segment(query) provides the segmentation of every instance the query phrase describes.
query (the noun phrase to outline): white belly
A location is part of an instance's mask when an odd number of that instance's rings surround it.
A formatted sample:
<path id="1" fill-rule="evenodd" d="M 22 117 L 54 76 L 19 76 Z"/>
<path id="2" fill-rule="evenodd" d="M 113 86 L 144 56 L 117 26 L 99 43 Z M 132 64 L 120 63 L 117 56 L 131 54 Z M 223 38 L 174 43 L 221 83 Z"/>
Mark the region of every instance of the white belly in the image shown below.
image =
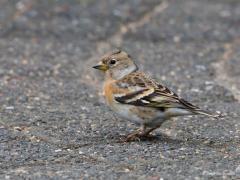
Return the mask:
<path id="1" fill-rule="evenodd" d="M 112 108 L 112 110 L 118 114 L 119 116 L 132 122 L 136 124 L 140 125 L 144 123 L 142 119 L 135 114 L 130 111 L 131 105 L 123 105 L 116 103 Z"/>
<path id="2" fill-rule="evenodd" d="M 164 121 L 168 119 L 167 117 L 166 119 L 165 113 L 157 110 L 152 110 L 155 111 L 148 115 L 146 114 L 143 115 L 145 116 L 141 116 L 140 114 L 135 113 L 131 110 L 133 107 L 136 108 L 135 106 L 131 105 L 127 105 L 125 104 L 123 105 L 119 103 L 114 103 L 113 107 L 112 105 L 112 110 L 116 112 L 119 116 L 134 123 L 139 125 L 143 125 L 143 124 L 150 127 L 155 127 L 161 125 Z M 141 109 L 144 107 L 138 107 L 140 110 L 141 112 Z"/>

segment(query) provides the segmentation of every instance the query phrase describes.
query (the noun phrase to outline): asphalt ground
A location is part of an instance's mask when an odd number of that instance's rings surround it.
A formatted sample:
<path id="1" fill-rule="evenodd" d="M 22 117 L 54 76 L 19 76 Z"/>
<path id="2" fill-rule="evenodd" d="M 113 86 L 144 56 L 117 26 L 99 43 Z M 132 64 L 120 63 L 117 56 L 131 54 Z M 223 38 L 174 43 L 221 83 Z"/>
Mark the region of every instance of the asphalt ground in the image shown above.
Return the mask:
<path id="1" fill-rule="evenodd" d="M 240 78 L 240 2 L 236 0 L 150 0 L 146 1 L 140 0 L 127 1 L 123 0 L 65 0 L 60 1 L 48 0 L 43 1 L 31 0 L 0 0 L 0 179 L 146 179 L 150 180 L 161 179 L 240 179 Z M 141 69 L 191 102 L 209 110 L 222 112 L 226 117 L 216 120 L 201 116 L 179 117 L 165 123 L 155 132 L 156 138 L 151 141 L 120 143 L 119 139 L 138 127 L 114 115 L 105 104 L 101 95 L 102 75 L 91 68 L 103 54 L 116 48 L 120 47 L 132 56 Z"/>

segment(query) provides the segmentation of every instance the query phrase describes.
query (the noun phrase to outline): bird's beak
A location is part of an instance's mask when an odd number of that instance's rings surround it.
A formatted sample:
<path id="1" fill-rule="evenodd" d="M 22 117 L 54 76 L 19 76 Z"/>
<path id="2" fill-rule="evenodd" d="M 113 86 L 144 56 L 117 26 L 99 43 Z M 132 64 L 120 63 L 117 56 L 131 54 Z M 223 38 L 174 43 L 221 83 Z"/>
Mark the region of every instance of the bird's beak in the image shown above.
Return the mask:
<path id="1" fill-rule="evenodd" d="M 93 68 L 103 71 L 107 71 L 108 70 L 108 66 L 100 62 L 101 63 L 96 64 L 98 65 L 93 66 Z"/>

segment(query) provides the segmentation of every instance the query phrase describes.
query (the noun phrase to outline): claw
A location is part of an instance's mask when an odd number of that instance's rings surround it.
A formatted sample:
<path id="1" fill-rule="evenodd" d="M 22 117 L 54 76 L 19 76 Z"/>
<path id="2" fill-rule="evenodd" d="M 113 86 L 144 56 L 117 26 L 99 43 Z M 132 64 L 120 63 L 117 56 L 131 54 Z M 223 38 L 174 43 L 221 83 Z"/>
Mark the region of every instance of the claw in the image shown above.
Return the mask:
<path id="1" fill-rule="evenodd" d="M 137 134 L 133 133 L 135 134 L 131 134 L 126 137 L 125 142 L 138 141 L 140 142 L 141 141 L 140 136 L 141 138 L 140 134 Z"/>
<path id="2" fill-rule="evenodd" d="M 146 134 L 146 133 L 141 132 L 139 133 L 134 133 L 130 134 L 126 137 L 125 142 L 137 141 L 140 142 L 142 140 L 152 139 L 156 136 L 150 134 Z"/>
<path id="3" fill-rule="evenodd" d="M 154 139 L 155 136 L 151 135 L 150 133 L 157 128 L 159 127 L 157 127 L 146 130 L 146 127 L 144 126 L 139 129 L 128 135 L 125 139 L 121 139 L 121 141 L 125 143 L 125 142 L 138 141 L 140 142 L 142 140 L 150 140 Z"/>

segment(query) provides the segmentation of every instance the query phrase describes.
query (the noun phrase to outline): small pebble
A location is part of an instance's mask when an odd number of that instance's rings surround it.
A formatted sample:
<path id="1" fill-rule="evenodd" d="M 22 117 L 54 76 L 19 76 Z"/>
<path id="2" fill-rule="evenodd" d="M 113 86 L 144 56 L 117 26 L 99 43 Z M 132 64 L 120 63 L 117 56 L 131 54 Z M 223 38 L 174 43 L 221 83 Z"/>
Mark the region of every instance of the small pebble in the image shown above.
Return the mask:
<path id="1" fill-rule="evenodd" d="M 55 152 L 61 152 L 63 150 L 59 149 L 56 149 Z"/>
<path id="2" fill-rule="evenodd" d="M 236 174 L 240 175 L 240 165 L 238 165 L 238 166 L 235 170 Z"/>
<path id="3" fill-rule="evenodd" d="M 8 106 L 4 108 L 7 110 L 14 110 L 14 106 Z"/>
<path id="4" fill-rule="evenodd" d="M 80 155 L 84 154 L 84 152 L 80 151 L 79 152 Z"/>

